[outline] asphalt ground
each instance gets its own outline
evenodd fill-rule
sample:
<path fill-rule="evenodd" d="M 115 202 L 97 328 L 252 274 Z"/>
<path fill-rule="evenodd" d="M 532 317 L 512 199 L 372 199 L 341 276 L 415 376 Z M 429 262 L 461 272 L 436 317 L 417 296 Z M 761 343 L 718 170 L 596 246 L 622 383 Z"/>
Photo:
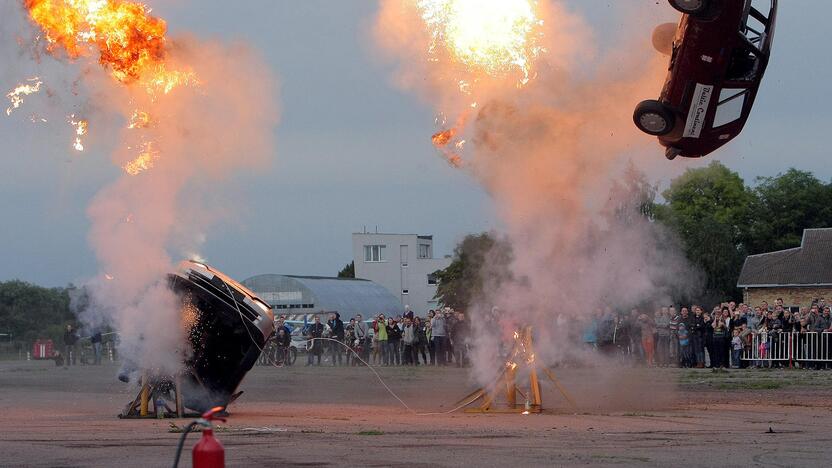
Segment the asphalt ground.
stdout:
<path fill-rule="evenodd" d="M 217 427 L 217 436 L 225 446 L 227 466 L 522 466 L 561 465 L 608 466 L 827 466 L 832 454 L 832 371 L 776 370 L 740 370 L 717 373 L 706 370 L 650 369 L 616 366 L 575 369 L 555 369 L 555 374 L 578 406 L 573 408 L 547 380 L 542 380 L 544 414 L 442 414 L 477 387 L 466 368 L 379 368 L 381 376 L 410 409 L 406 408 L 381 386 L 369 369 L 358 367 L 296 367 L 254 367 L 240 387 L 246 392 L 231 407 L 228 422 Z M 135 395 L 136 389 L 115 380 L 117 364 L 58 368 L 52 362 L 0 361 L 0 466 L 154 467 L 171 465 L 184 420 L 120 420 L 116 416 Z M 190 448 L 200 435 L 189 436 L 180 466 L 190 466 Z"/>

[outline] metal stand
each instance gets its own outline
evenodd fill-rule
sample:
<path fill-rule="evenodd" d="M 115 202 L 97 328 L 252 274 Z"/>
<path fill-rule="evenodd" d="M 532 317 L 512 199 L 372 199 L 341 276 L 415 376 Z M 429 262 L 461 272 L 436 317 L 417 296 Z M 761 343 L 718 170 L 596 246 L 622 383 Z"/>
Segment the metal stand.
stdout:
<path fill-rule="evenodd" d="M 476 390 L 464 398 L 460 402 L 470 401 L 469 405 L 479 401 L 479 406 L 465 409 L 465 413 L 514 413 L 521 414 L 540 413 L 542 409 L 542 400 L 538 375 L 532 344 L 532 327 L 526 327 L 520 331 L 515 332 L 515 342 L 511 353 L 501 372 L 491 385 Z M 574 401 L 558 381 L 552 370 L 544 367 L 543 371 L 556 388 L 573 408 L 577 407 Z M 518 369 L 522 365 L 528 373 L 528 386 L 519 387 L 517 381 Z M 505 397 L 505 405 L 499 406 L 495 403 L 502 392 Z M 517 397 L 518 392 L 524 399 L 524 403 L 517 403 Z"/>
<path fill-rule="evenodd" d="M 146 372 L 141 376 L 139 392 L 135 399 L 129 402 L 118 417 L 122 419 L 169 418 L 198 417 L 198 413 L 185 413 L 181 391 L 181 377 L 178 375 L 172 378 L 149 379 Z M 153 412 L 150 411 L 151 402 L 153 406 Z M 172 403 L 173 408 L 168 406 L 168 402 Z"/>

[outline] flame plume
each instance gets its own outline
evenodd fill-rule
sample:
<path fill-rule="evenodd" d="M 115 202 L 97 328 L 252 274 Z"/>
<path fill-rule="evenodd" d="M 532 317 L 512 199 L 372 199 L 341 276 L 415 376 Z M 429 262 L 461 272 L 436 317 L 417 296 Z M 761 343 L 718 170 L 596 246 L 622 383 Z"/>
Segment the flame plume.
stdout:
<path fill-rule="evenodd" d="M 164 20 L 151 16 L 149 8 L 142 4 L 120 0 L 25 0 L 24 4 L 31 20 L 41 28 L 48 43 L 47 50 L 55 54 L 60 48 L 72 59 L 97 53 L 99 63 L 110 70 L 113 77 L 123 83 L 141 82 L 149 92 L 161 91 L 167 93 L 178 84 L 188 84 L 197 81 L 192 73 L 167 70 L 165 66 L 166 46 L 165 34 L 167 27 Z"/>
<path fill-rule="evenodd" d="M 530 68 L 533 60 L 542 50 L 537 41 L 537 31 L 542 23 L 537 17 L 537 2 L 533 0 L 419 0 L 417 4 L 432 38 L 428 50 L 432 60 L 437 60 L 438 50 L 443 47 L 453 62 L 463 65 L 472 71 L 480 71 L 491 76 L 497 76 L 516 71 L 521 71 L 520 84 L 525 84 L 530 79 Z M 466 80 L 460 80 L 459 85 L 463 93 L 469 84 Z"/>

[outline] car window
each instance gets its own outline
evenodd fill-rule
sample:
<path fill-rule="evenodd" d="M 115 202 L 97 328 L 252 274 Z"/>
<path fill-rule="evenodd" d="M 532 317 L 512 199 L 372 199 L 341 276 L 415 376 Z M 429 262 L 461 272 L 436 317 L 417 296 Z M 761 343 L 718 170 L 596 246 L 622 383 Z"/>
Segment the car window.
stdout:
<path fill-rule="evenodd" d="M 766 16 L 771 9 L 772 4 L 772 0 L 747 0 L 740 32 L 747 38 L 750 43 L 758 47 L 765 41 L 768 19 Z"/>
<path fill-rule="evenodd" d="M 717 106 L 712 128 L 716 128 L 733 122 L 741 117 L 748 91 L 746 88 L 724 88 L 720 93 L 719 102 Z"/>
<path fill-rule="evenodd" d="M 759 58 L 751 51 L 745 48 L 737 48 L 731 53 L 729 65 L 726 72 L 725 79 L 729 81 L 752 81 L 756 76 Z"/>

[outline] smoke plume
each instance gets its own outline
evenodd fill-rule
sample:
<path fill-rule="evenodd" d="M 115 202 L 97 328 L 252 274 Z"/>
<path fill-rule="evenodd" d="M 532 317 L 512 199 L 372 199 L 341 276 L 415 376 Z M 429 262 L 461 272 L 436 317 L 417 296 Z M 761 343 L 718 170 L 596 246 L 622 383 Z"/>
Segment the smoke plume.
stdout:
<path fill-rule="evenodd" d="M 632 112 L 638 101 L 658 95 L 668 60 L 650 47 L 650 20 L 622 17 L 624 34 L 609 47 L 593 40 L 595 33 L 583 19 L 560 2 L 540 4 L 543 27 L 540 40 L 545 51 L 537 61 L 532 79 L 522 87 L 515 86 L 513 77 L 461 76 L 471 72 L 448 60 L 426 58 L 424 25 L 413 2 L 385 2 L 378 16 L 375 38 L 396 63 L 396 83 L 425 99 L 441 113 L 453 115 L 472 114 L 459 130 L 467 141 L 463 151 L 464 166 L 487 190 L 505 227 L 503 234 L 511 247 L 510 280 L 497 283 L 492 278 L 505 278 L 505 272 L 485 272 L 485 294 L 474 302 L 470 317 L 491 317 L 492 306 L 498 310 L 492 320 L 475 320 L 475 376 L 483 385 L 490 382 L 501 363 L 500 352 L 516 327 L 534 326 L 536 358 L 548 364 L 567 359 L 580 327 L 590 315 L 606 309 L 620 310 L 669 302 L 673 294 L 685 290 L 695 283 L 694 276 L 672 237 L 640 210 L 652 188 L 637 167 L 666 164 L 654 140 L 638 133 L 632 122 Z M 461 78 L 473 84 L 462 93 L 455 83 Z M 476 111 L 469 111 L 471 101 L 476 101 Z"/>
<path fill-rule="evenodd" d="M 88 238 L 99 264 L 99 273 L 86 282 L 79 315 L 88 331 L 109 326 L 119 332 L 121 358 L 136 367 L 174 372 L 182 365 L 186 326 L 181 302 L 167 289 L 166 275 L 174 270 L 179 258 L 197 256 L 211 226 L 239 212 L 226 198 L 223 182 L 243 172 L 252 172 L 269 164 L 274 151 L 274 129 L 277 123 L 276 80 L 261 59 L 246 44 L 226 44 L 189 36 L 165 37 L 165 23 L 138 4 L 125 1 L 65 3 L 59 0 L 26 0 L 24 13 L 32 23 L 31 39 L 20 42 L 61 60 L 69 58 L 74 67 L 60 69 L 63 74 L 81 72 L 76 81 L 59 75 L 42 77 L 47 83 L 55 83 L 49 98 L 60 103 L 62 95 L 81 95 L 86 102 L 81 106 L 90 120 L 89 132 L 96 142 L 113 144 L 111 160 L 119 175 L 96 194 L 87 211 L 91 226 Z M 84 9 L 61 16 L 49 13 L 57 7 Z M 60 87 L 60 83 L 73 82 L 72 87 Z M 60 21 L 73 21 L 65 25 L 54 25 Z M 98 28 L 95 35 L 83 31 Z"/>

